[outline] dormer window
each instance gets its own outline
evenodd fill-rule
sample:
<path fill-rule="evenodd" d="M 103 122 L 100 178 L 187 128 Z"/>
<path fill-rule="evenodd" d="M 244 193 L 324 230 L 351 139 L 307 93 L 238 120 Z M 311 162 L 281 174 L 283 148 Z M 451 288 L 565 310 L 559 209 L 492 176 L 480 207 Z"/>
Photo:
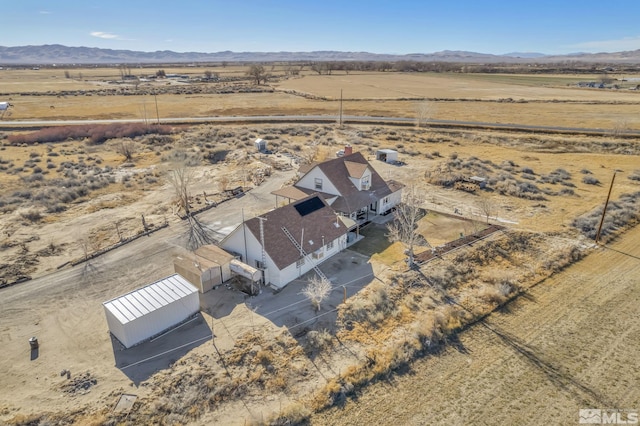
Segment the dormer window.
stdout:
<path fill-rule="evenodd" d="M 370 187 L 370 176 L 363 176 L 361 180 L 361 186 L 360 190 L 368 190 Z"/>
<path fill-rule="evenodd" d="M 315 189 L 318 190 L 322 190 L 323 182 L 322 183 L 322 178 L 315 178 Z"/>

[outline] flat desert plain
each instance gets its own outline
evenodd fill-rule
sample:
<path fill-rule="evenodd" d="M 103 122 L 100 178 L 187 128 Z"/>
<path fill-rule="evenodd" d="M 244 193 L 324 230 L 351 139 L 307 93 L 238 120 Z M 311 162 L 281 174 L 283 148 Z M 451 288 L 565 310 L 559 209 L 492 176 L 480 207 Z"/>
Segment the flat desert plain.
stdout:
<path fill-rule="evenodd" d="M 640 105 L 640 91 L 632 89 L 628 82 L 633 76 L 627 75 L 613 76 L 622 88 L 618 90 L 578 87 L 578 82 L 598 82 L 602 75 L 500 75 L 444 73 L 336 72 L 330 75 L 318 75 L 307 70 L 298 76 L 288 77 L 278 68 L 273 70 L 271 79 L 264 84 L 256 85 L 245 77 L 247 67 L 223 68 L 211 69 L 220 74 L 220 81 L 203 83 L 186 80 L 166 79 L 136 83 L 121 82 L 117 68 L 65 70 L 60 69 L 22 70 L 3 70 L 0 74 L 0 93 L 14 105 L 4 121 L 18 120 L 127 119 L 151 120 L 167 118 L 221 116 L 296 115 L 339 114 L 341 90 L 343 115 L 393 116 L 415 118 L 420 108 L 425 118 L 451 120 L 605 129 L 640 129 L 637 112 Z M 193 78 L 201 77 L 207 69 L 184 68 L 165 70 Z M 132 74 L 139 76 L 154 75 L 156 69 L 133 69 Z M 71 78 L 65 78 L 65 72 L 70 72 Z"/>
<path fill-rule="evenodd" d="M 605 246 L 596 247 L 573 226 L 575 219 L 603 205 L 612 176 L 617 173 L 611 201 L 640 190 L 639 142 L 623 131 L 640 128 L 637 92 L 574 88 L 585 76 L 537 78 L 471 75 L 371 73 L 318 76 L 310 73 L 257 86 L 247 82 L 224 93 L 197 93 L 193 85 L 171 82 L 163 92 L 157 82 L 125 90 L 147 90 L 139 94 L 61 94 L 61 90 L 101 91 L 118 70 L 85 70 L 81 79 L 67 79 L 61 69 L 21 73 L 13 70 L 0 72 L 0 91 L 14 104 L 2 121 L 154 117 L 156 99 L 161 118 L 235 114 L 336 114 L 343 84 L 345 113 L 413 117 L 426 97 L 433 118 L 576 127 L 600 127 L 619 131 L 596 136 L 355 125 L 264 124 L 183 126 L 166 135 L 115 138 L 94 146 L 83 140 L 11 145 L 10 136 L 19 130 L 5 131 L 0 154 L 2 264 L 13 268 L 13 276 L 28 275 L 33 280 L 0 290 L 0 343 L 7 351 L 0 359 L 0 421 L 18 424 L 106 423 L 239 424 L 266 422 L 301 402 L 311 407 L 308 397 L 328 385 L 382 341 L 414 332 L 401 321 L 418 302 L 399 307 L 394 316 L 376 325 L 363 325 L 362 341 L 337 340 L 345 328 L 336 318 L 365 298 L 372 283 L 384 282 L 390 290 L 406 272 L 399 246 L 386 243 L 371 258 L 351 250 L 325 266 L 333 271 L 357 271 L 347 304 L 342 305 L 342 288 L 318 315 L 300 294 L 301 280 L 279 294 L 264 293 L 256 300 L 228 288 L 202 296 L 202 320 L 175 334 L 176 339 L 201 339 L 214 332 L 218 346 L 200 343 L 152 360 L 145 358 L 176 347 L 172 335 L 137 353 L 122 351 L 109 338 L 101 302 L 171 274 L 173 257 L 188 254 L 185 222 L 178 219 L 175 193 L 167 179 L 177 158 L 187 162 L 194 177 L 190 191 L 194 201 L 240 185 L 250 190 L 247 195 L 201 213 L 200 220 L 220 239 L 246 217 L 256 216 L 276 206 L 271 192 L 292 180 L 300 163 L 331 158 L 348 143 L 364 154 L 384 179 L 395 179 L 424 192 L 421 206 L 434 212 L 418 229 L 439 245 L 445 236 L 469 234 L 469 222 L 442 219 L 457 214 L 472 221 L 485 222 L 487 199 L 491 221 L 505 225 L 513 235 L 535 235 L 538 242 L 530 264 L 519 264 L 520 253 L 479 267 L 486 276 L 503 275 L 502 266 L 511 262 L 511 271 L 534 269 L 560 245 L 579 248 L 587 257 L 529 288 L 530 281 L 516 283 L 527 292 L 476 324 L 452 336 L 442 352 L 410 359 L 408 366 L 342 400 L 343 406 L 301 416 L 315 424 L 408 423 L 500 424 L 577 423 L 578 408 L 640 408 L 637 387 L 637 327 L 638 227 L 632 228 Z M 170 226 L 90 261 L 71 268 L 65 263 L 118 241 L 118 232 L 130 237 L 142 229 L 141 214 L 154 226 L 167 222 Z M 466 192 L 441 183 L 454 176 L 468 177 L 482 172 L 492 182 L 488 191 Z M 50 194 L 66 194 L 57 179 L 73 179 L 90 188 L 71 201 Z M 397 149 L 402 163 L 394 165 L 374 160 L 377 148 Z M 138 400 L 128 415 L 114 409 L 121 394 L 135 394 Z M 325 333 L 330 344 L 324 349 L 310 346 L 306 332 Z M 257 154 L 252 141 L 264 136 L 274 154 Z M 43 342 L 37 357 L 29 353 L 27 339 L 36 334 Z M 426 289 L 407 289 L 418 301 L 436 297 Z M 129 160 L 121 154 L 121 146 L 131 143 L 137 148 Z M 453 270 L 459 266 L 447 257 L 442 265 Z M 261 182 L 252 179 L 268 169 L 271 173 Z M 428 265 L 420 269 L 429 278 L 434 268 Z M 498 244 L 503 237 L 497 236 L 486 244 Z M 300 322 L 313 324 L 300 333 Z M 241 78 L 243 69 L 228 70 Z M 457 257 L 476 250 L 468 246 Z M 60 373 L 70 369 L 72 381 Z M 31 86 L 38 96 L 23 91 Z"/>

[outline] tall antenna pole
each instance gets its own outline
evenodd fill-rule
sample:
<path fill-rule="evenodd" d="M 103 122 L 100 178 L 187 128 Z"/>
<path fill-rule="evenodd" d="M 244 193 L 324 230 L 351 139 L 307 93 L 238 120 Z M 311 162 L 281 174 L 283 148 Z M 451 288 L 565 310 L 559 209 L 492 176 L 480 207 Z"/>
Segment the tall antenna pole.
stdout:
<path fill-rule="evenodd" d="M 244 262 L 248 263 L 248 252 L 247 247 L 246 228 L 246 224 L 244 218 L 244 210 L 245 209 L 241 208 L 241 217 L 243 229 L 244 249 L 245 253 Z"/>
<path fill-rule="evenodd" d="M 595 239 L 595 243 L 598 244 L 606 212 L 610 197 L 615 179 L 617 170 L 615 170 L 613 176 L 605 204 L 602 215 L 597 232 Z"/>
<path fill-rule="evenodd" d="M 266 266 L 266 253 L 265 249 L 264 228 L 264 223 L 267 219 L 263 217 L 258 216 L 257 219 L 259 220 L 260 228 L 260 234 L 262 250 L 261 253 L 261 269 L 263 273 L 263 283 L 266 283 L 266 278 L 265 274 Z"/>

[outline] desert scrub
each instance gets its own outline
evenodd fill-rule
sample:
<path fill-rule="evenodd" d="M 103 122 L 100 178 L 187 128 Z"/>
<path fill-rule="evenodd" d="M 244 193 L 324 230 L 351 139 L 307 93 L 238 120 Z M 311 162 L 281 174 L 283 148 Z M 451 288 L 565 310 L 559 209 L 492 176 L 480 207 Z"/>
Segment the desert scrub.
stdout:
<path fill-rule="evenodd" d="M 372 325 L 375 325 L 390 317 L 399 314 L 394 302 L 390 297 L 386 285 L 381 283 L 374 283 L 368 287 L 366 291 L 359 297 L 354 298 L 347 302 L 346 308 L 342 312 L 342 318 L 343 322 L 365 322 Z"/>
<path fill-rule="evenodd" d="M 601 231 L 601 238 L 607 240 L 614 236 L 617 231 L 633 225 L 640 221 L 640 192 L 636 192 L 632 194 L 624 194 L 618 200 L 609 203 Z M 599 207 L 573 220 L 572 225 L 579 230 L 584 235 L 590 239 L 595 239 L 598 226 L 602 216 L 603 207 Z"/>

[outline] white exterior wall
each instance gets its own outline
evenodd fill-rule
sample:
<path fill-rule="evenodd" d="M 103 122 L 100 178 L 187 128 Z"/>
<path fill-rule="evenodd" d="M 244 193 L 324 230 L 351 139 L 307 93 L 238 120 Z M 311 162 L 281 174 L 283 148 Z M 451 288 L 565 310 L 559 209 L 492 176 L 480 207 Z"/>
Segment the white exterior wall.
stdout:
<path fill-rule="evenodd" d="M 127 348 L 131 347 L 165 331 L 185 320 L 199 311 L 199 301 L 198 290 L 184 278 L 176 274 L 162 280 L 119 297 L 103 303 L 110 332 Z"/>
<path fill-rule="evenodd" d="M 351 177 L 349 178 L 354 185 L 358 190 L 362 190 L 361 184 L 363 179 L 367 177 L 369 178 L 369 189 L 371 186 L 371 171 L 367 167 L 360 179 Z"/>
<path fill-rule="evenodd" d="M 254 236 L 249 229 L 244 230 L 244 223 L 229 234 L 221 244 L 224 249 L 238 253 L 242 256 L 242 261 L 252 267 L 256 267 L 256 261 L 262 261 L 262 254 L 261 243 Z M 265 283 L 269 283 L 273 279 L 272 274 L 277 268 L 267 253 L 266 258 Z M 244 233 L 246 233 L 246 252 L 245 249 L 245 237 Z"/>
<path fill-rule="evenodd" d="M 320 264 L 345 248 L 347 243 L 347 234 L 341 236 L 333 241 L 333 247 L 330 249 L 326 249 L 326 246 L 323 247 L 324 255 L 321 259 L 314 259 L 312 253 L 308 253 L 305 257 L 305 263 L 298 268 L 295 262 L 275 274 L 271 274 L 271 279 L 270 283 L 277 288 L 282 288 L 292 281 L 312 270 L 315 266 Z"/>
<path fill-rule="evenodd" d="M 298 181 L 295 185 L 299 187 L 308 188 L 306 189 L 316 190 L 315 185 L 315 178 L 322 178 L 322 189 L 318 189 L 318 191 L 336 195 L 341 195 L 337 189 L 318 167 L 315 167 L 310 171 Z"/>
<path fill-rule="evenodd" d="M 402 190 L 399 190 L 385 197 L 380 200 L 379 205 L 378 214 L 384 213 L 386 211 L 395 206 L 401 202 L 401 198 Z M 387 199 L 386 204 L 383 200 Z"/>
<path fill-rule="evenodd" d="M 265 282 L 279 288 L 283 288 L 285 285 L 309 271 L 315 266 L 339 252 L 345 248 L 347 244 L 347 234 L 341 236 L 333 241 L 333 247 L 329 249 L 324 248 L 324 256 L 320 259 L 313 259 L 312 253 L 307 254 L 304 265 L 298 268 L 295 262 L 280 271 L 267 253 L 266 258 Z M 247 249 L 247 257 L 245 260 L 244 238 L 242 230 L 243 226 L 239 226 L 236 230 L 232 231 L 222 243 L 222 247 L 228 250 L 242 254 L 243 261 L 251 266 L 256 265 L 256 260 L 261 261 L 262 255 L 260 242 L 253 235 L 249 230 L 246 231 Z"/>

